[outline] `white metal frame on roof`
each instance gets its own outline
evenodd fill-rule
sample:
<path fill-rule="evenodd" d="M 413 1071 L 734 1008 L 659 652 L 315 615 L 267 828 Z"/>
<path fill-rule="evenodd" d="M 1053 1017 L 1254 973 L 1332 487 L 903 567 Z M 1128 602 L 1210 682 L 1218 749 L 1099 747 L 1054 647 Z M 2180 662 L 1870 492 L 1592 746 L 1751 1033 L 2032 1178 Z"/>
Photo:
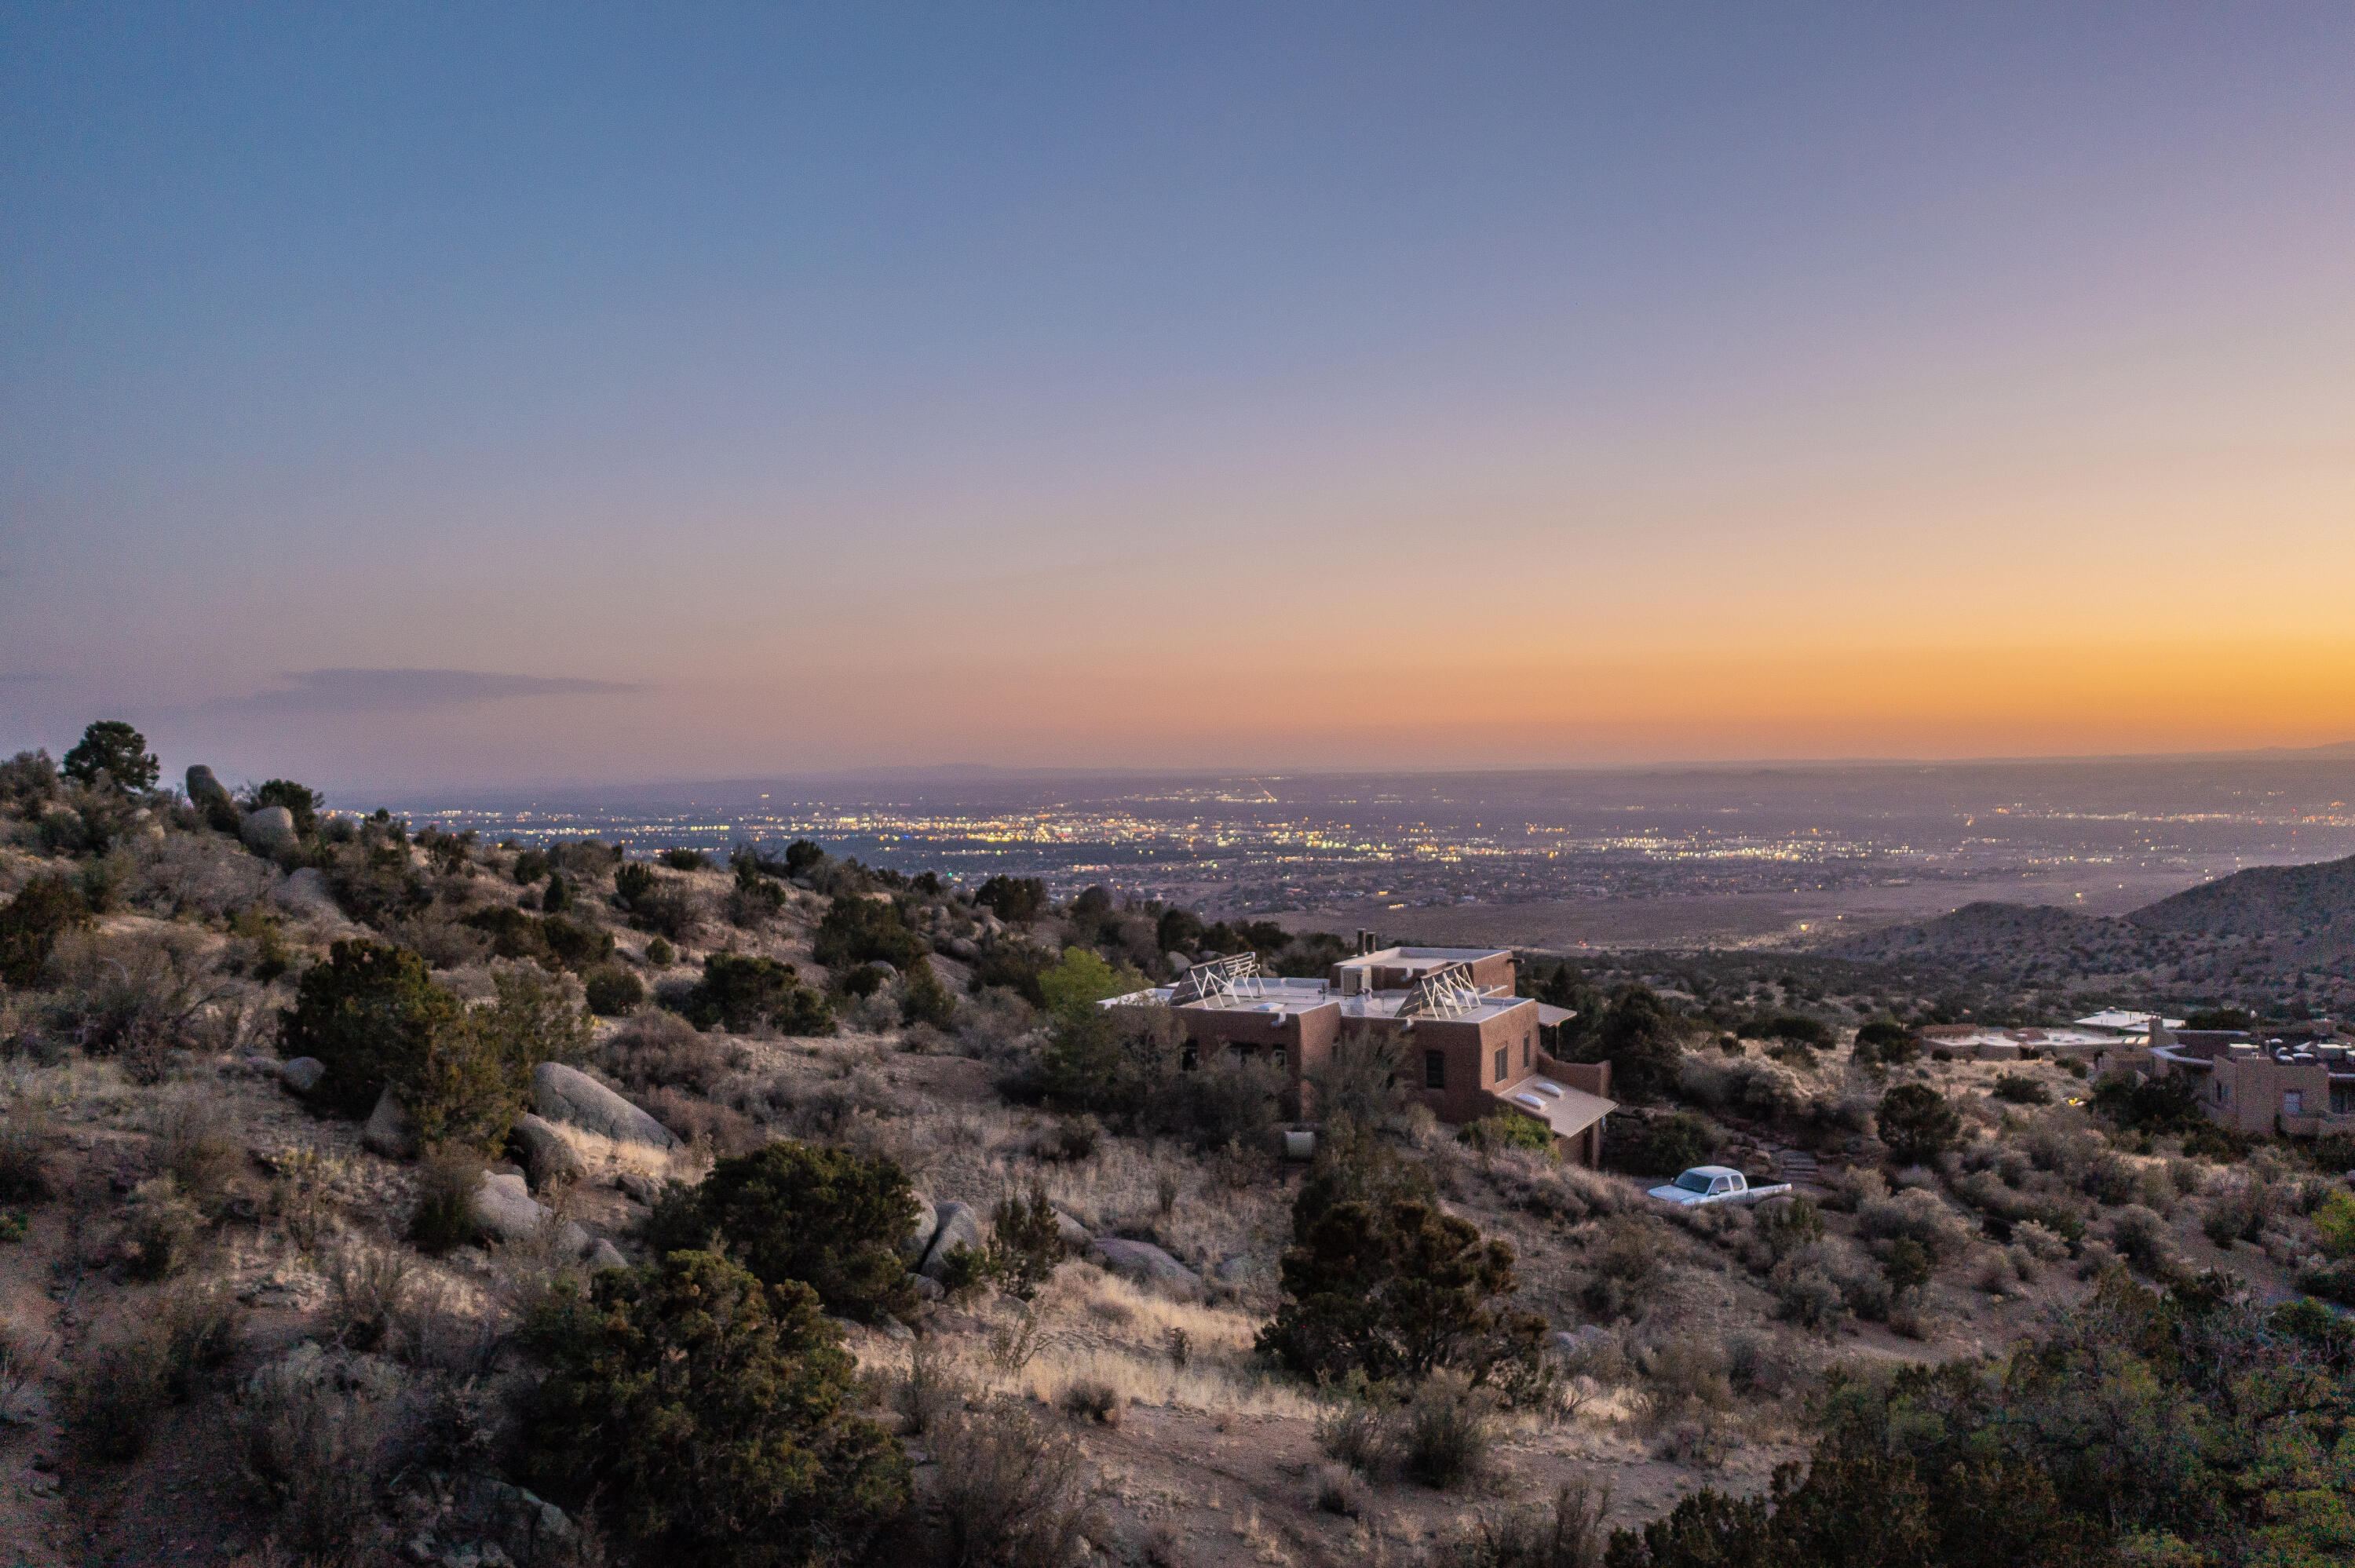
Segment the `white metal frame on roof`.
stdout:
<path fill-rule="evenodd" d="M 1435 970 L 1417 981 L 1399 1008 L 1396 1017 L 1455 1018 L 1478 1009 L 1491 995 L 1475 984 L 1469 965 L 1458 963 Z"/>
<path fill-rule="evenodd" d="M 1191 966 L 1175 985 L 1170 997 L 1172 1006 L 1204 1001 L 1256 998 L 1263 993 L 1256 954 L 1246 951 Z"/>

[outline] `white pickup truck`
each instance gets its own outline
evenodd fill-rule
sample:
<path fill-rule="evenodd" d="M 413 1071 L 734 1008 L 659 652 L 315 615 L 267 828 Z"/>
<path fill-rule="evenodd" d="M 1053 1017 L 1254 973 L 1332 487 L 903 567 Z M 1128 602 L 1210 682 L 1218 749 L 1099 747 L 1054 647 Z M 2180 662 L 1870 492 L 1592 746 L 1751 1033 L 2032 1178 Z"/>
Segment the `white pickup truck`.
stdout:
<path fill-rule="evenodd" d="M 1702 1166 L 1686 1170 L 1672 1183 L 1649 1189 L 1649 1196 L 1687 1207 L 1732 1202 L 1748 1202 L 1793 1192 L 1789 1183 L 1751 1188 L 1742 1171 L 1722 1166 Z"/>

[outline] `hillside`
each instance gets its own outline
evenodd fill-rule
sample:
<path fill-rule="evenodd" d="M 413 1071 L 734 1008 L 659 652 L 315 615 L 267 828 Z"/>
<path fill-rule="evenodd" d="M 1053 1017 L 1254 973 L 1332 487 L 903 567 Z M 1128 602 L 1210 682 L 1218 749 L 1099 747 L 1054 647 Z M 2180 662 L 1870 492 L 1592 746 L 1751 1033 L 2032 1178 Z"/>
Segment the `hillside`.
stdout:
<path fill-rule="evenodd" d="M 2059 908 L 1979 902 L 1930 920 L 1881 928 L 1830 945 L 1826 953 L 1858 961 L 1902 962 L 2021 987 L 2079 987 L 2167 1001 L 2232 1000 L 2304 1002 L 2342 1012 L 2355 1007 L 2355 858 L 2308 865 L 2253 867 L 2116 917 L 2091 916 Z"/>
<path fill-rule="evenodd" d="M 1773 1550 L 1651 1554 L 1633 1531 L 1675 1510 L 1690 1532 L 1815 1455 L 1786 1536 L 1817 1518 L 1839 1539 L 1895 1509 L 1947 1541 L 1933 1564 L 2056 1561 L 2147 1521 L 2100 1478 L 2132 1467 L 2063 1415 L 2090 1388 L 1982 1414 L 2041 1463 L 2092 1466 L 2083 1513 L 2040 1519 L 2041 1546 L 1980 1550 L 1986 1478 L 1935 1446 L 1904 1461 L 1950 1493 L 1883 1484 L 1892 1405 L 1831 1427 L 1820 1395 L 1833 1367 L 1879 1366 L 1839 1403 L 1903 1396 L 1905 1370 L 1952 1358 L 1971 1367 L 2059 1321 L 2096 1333 L 2198 1269 L 2230 1265 L 2234 1355 L 2301 1356 L 2298 1325 L 2258 1337 L 2259 1314 L 2302 1287 L 2355 1300 L 2355 1272 L 2326 1268 L 2306 1154 L 2127 1138 L 2088 1107 L 2083 1064 L 1946 1060 L 1900 1036 L 1857 1049 L 1855 1022 L 1924 1004 L 1833 959 L 1739 955 L 1740 974 L 1673 967 L 1601 999 L 1567 965 L 1521 977 L 1592 1014 L 1615 1069 L 1607 1171 L 1578 1168 L 1523 1118 L 1449 1126 L 1399 1090 L 1395 1041 L 1328 1064 L 1314 1161 L 1292 1159 L 1282 1119 L 1305 1108 L 1267 1062 L 1195 1049 L 1167 1011 L 1093 1005 L 1209 952 L 1316 973 L 1338 941 L 1088 891 L 1059 905 L 1035 882 L 879 872 L 812 844 L 634 859 L 591 841 L 535 846 L 324 811 L 300 784 L 129 790 L 25 753 L 0 772 L 0 1560 L 34 1568 L 172 1561 L 240 1568 L 651 1568 L 657 1563 L 1210 1568 L 1385 1563 L 1410 1568 L 1601 1562 L 1651 1568 L 1824 1558 Z M 1646 1189 L 1703 1159 L 1802 1184 L 1807 1201 L 1672 1209 Z M 2106 931 L 2062 913 L 1979 906 L 1923 938 L 1988 953 Z M 2222 1359 L 2196 1344 L 2148 1375 L 2179 1379 Z M 155 777 L 127 727 L 116 775 Z M 2215 1402 L 2185 1386 L 2162 1410 Z"/>
<path fill-rule="evenodd" d="M 2294 936 L 2305 939 L 2333 926 L 2350 929 L 2355 919 L 2355 855 L 2342 860 L 2302 865 L 2254 867 L 2186 891 L 2135 911 L 2124 918 L 2147 931 L 2211 937 L 2281 940 Z"/>
<path fill-rule="evenodd" d="M 1888 927 L 1841 941 L 1827 949 L 1840 957 L 1866 961 L 1898 961 L 1914 958 L 1956 963 L 1986 963 L 2009 959 L 2028 947 L 2048 949 L 2106 937 L 2113 922 L 2055 907 L 1979 901 L 1928 921 Z"/>

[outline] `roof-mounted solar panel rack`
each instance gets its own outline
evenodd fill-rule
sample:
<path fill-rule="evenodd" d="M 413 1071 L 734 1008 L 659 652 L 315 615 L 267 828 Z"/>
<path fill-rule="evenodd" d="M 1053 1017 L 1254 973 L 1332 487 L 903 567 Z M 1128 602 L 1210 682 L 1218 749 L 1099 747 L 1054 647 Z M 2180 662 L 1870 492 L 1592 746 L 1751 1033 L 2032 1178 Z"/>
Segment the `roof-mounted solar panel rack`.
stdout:
<path fill-rule="evenodd" d="M 1257 954 L 1246 952 L 1227 956 L 1191 966 L 1178 981 L 1169 999 L 1174 1006 L 1261 995 Z"/>

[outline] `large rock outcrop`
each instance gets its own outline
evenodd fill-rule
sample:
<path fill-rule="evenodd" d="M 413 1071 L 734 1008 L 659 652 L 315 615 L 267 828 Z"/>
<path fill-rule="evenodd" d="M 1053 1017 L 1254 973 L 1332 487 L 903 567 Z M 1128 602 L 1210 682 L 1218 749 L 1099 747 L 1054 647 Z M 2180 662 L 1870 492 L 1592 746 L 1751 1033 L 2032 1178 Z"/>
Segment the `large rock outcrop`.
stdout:
<path fill-rule="evenodd" d="M 1112 1271 L 1143 1283 L 1188 1291 L 1200 1287 L 1200 1277 L 1157 1245 L 1122 1237 L 1098 1237 L 1094 1245 Z"/>
<path fill-rule="evenodd" d="M 269 806 L 246 814 L 240 828 L 240 836 L 248 846 L 266 854 L 299 846 L 300 839 L 292 810 L 282 806 Z"/>
<path fill-rule="evenodd" d="M 536 1190 L 544 1189 L 553 1182 L 575 1181 L 586 1174 L 586 1162 L 553 1123 L 528 1112 L 519 1118 L 511 1133 L 513 1142 L 523 1150 L 530 1185 Z"/>
<path fill-rule="evenodd" d="M 550 1212 L 531 1198 L 524 1177 L 518 1174 L 485 1173 L 471 1203 L 472 1216 L 485 1234 L 500 1241 L 514 1242 L 532 1238 L 549 1216 Z"/>
<path fill-rule="evenodd" d="M 240 829 L 242 815 L 233 796 L 218 779 L 209 767 L 197 765 L 188 768 L 186 777 L 186 792 L 191 805 L 202 814 L 209 825 L 219 831 L 231 832 Z"/>
<path fill-rule="evenodd" d="M 344 923 L 345 917 L 332 893 L 324 873 L 315 867 L 303 867 L 294 871 L 273 888 L 273 896 L 281 906 L 298 916 Z"/>
<path fill-rule="evenodd" d="M 936 1280 L 947 1266 L 947 1259 L 959 1246 L 978 1254 L 986 1244 L 981 1222 L 970 1205 L 952 1201 L 937 1204 L 937 1225 L 929 1248 L 918 1273 Z"/>
<path fill-rule="evenodd" d="M 486 1238 L 508 1244 L 526 1242 L 539 1236 L 552 1219 L 552 1212 L 531 1198 L 524 1175 L 510 1171 L 485 1172 L 469 1205 L 475 1224 Z M 557 1245 L 566 1255 L 579 1257 L 589 1255 L 594 1246 L 591 1236 L 576 1223 L 563 1222 L 553 1236 Z"/>
<path fill-rule="evenodd" d="M 652 1116 L 581 1071 L 555 1063 L 542 1063 L 534 1069 L 533 1092 L 536 1110 L 541 1118 L 621 1142 L 639 1144 L 660 1151 L 678 1148 L 680 1140 Z"/>

